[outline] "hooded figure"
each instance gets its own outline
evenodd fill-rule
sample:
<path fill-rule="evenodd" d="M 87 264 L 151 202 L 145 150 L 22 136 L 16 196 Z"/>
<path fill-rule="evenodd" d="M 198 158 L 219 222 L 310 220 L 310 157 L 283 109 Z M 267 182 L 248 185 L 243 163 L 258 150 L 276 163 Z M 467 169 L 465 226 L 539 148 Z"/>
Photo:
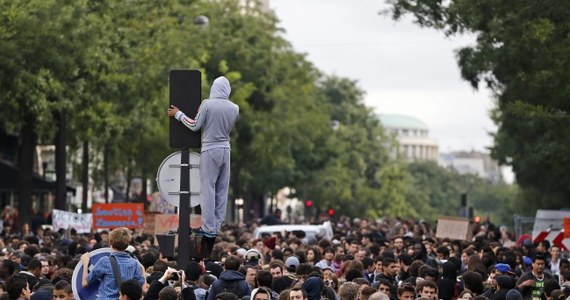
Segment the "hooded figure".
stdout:
<path fill-rule="evenodd" d="M 335 300 L 336 296 L 335 292 L 329 287 L 325 286 L 323 281 L 320 277 L 314 276 L 306 279 L 303 284 L 302 287 L 307 293 L 308 300 L 317 300 L 324 299 Z"/>
<path fill-rule="evenodd" d="M 202 227 L 191 229 L 195 233 L 210 238 L 215 238 L 219 232 L 225 218 L 227 203 L 230 174 L 230 133 L 233 129 L 239 115 L 239 107 L 228 99 L 231 92 L 230 82 L 222 76 L 214 80 L 211 89 L 209 98 L 203 101 L 194 120 L 172 105 L 168 110 L 168 115 L 178 120 L 191 130 L 196 131 L 202 129 L 202 142 L 200 166 L 201 196 Z"/>
<path fill-rule="evenodd" d="M 521 293 L 516 289 L 512 289 L 508 291 L 506 295 L 506 300 L 522 300 L 523 298 Z"/>
<path fill-rule="evenodd" d="M 454 298 L 455 292 L 455 287 L 457 280 L 457 270 L 456 266 L 453 262 L 447 261 L 442 266 L 443 274 L 441 279 L 437 281 L 437 283 L 439 294 L 439 299 L 446 300 L 450 300 Z"/>
<path fill-rule="evenodd" d="M 493 295 L 491 299 L 494 300 L 506 300 L 507 293 L 512 289 L 515 287 L 515 283 L 511 277 L 507 275 L 500 275 L 495 278 L 498 286 L 498 289 Z"/>
<path fill-rule="evenodd" d="M 322 281 L 320 278 L 316 277 L 311 277 L 306 279 L 302 286 L 302 290 L 303 289 L 307 292 L 307 296 L 308 300 L 320 300 L 321 297 Z"/>

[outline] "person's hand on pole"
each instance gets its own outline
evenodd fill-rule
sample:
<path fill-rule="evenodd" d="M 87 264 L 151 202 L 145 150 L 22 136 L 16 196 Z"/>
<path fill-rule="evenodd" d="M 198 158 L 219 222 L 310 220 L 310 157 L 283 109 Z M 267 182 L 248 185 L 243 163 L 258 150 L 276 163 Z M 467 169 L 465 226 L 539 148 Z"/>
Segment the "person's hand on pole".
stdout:
<path fill-rule="evenodd" d="M 170 109 L 169 107 L 167 111 L 169 117 L 174 117 L 179 110 L 176 106 L 172 105 L 170 105 Z"/>

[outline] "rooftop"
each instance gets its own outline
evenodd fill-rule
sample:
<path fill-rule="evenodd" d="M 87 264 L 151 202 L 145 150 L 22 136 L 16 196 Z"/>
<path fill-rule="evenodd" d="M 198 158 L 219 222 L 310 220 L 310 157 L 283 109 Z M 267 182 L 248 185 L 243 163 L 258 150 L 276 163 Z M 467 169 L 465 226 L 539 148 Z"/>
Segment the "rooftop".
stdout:
<path fill-rule="evenodd" d="M 383 114 L 377 114 L 378 118 L 383 126 L 387 128 L 397 128 L 414 129 L 429 130 L 428 126 L 422 121 L 416 118 L 408 116 L 401 115 Z"/>

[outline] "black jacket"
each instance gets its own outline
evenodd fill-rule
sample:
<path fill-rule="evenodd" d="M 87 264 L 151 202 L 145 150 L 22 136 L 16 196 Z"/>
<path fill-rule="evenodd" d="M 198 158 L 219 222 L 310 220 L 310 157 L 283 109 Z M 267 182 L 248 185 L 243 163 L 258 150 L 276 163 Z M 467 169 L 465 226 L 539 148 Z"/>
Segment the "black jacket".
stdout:
<path fill-rule="evenodd" d="M 158 280 L 154 280 L 151 284 L 143 300 L 154 300 L 159 299 L 158 295 L 163 288 L 168 286 L 168 282 L 164 284 Z M 181 294 L 183 300 L 196 300 L 196 299 L 193 288 L 191 287 L 187 287 L 182 290 Z"/>

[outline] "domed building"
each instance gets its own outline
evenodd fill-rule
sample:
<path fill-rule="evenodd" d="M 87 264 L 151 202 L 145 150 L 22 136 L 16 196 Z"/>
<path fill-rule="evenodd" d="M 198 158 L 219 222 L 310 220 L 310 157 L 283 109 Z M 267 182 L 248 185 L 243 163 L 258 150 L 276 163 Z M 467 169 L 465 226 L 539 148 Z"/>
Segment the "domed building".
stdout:
<path fill-rule="evenodd" d="M 429 137 L 429 128 L 424 122 L 416 118 L 408 116 L 387 114 L 379 114 L 378 118 L 388 134 L 392 135 L 397 139 L 399 146 L 399 153 L 401 157 L 408 161 L 419 160 L 430 160 L 437 161 L 439 157 L 438 148 L 438 144 L 436 140 Z"/>

